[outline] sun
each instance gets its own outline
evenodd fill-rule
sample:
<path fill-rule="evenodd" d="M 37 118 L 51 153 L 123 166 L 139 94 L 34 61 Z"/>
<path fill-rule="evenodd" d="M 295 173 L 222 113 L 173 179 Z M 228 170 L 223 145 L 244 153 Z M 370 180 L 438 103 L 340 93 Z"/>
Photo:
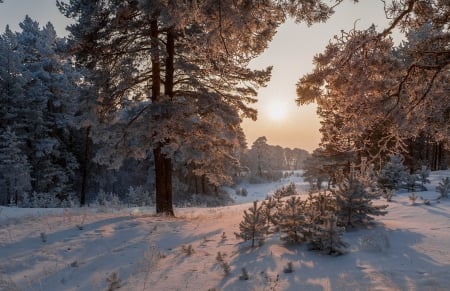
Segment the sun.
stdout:
<path fill-rule="evenodd" d="M 283 120 L 287 118 L 288 108 L 287 104 L 285 102 L 277 101 L 273 101 L 268 104 L 266 109 L 269 119 L 275 121 L 279 121 Z"/>

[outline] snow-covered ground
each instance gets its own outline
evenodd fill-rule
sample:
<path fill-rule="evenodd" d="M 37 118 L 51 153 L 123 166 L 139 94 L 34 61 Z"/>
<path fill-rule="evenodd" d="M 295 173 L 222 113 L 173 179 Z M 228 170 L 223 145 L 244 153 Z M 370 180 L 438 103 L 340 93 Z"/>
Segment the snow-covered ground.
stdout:
<path fill-rule="evenodd" d="M 276 183 L 257 185 L 241 185 L 249 191 L 247 197 L 236 197 L 237 205 L 215 208 L 192 208 L 176 209 L 177 218 L 155 217 L 153 209 L 139 208 L 105 212 L 97 209 L 34 209 L 0 208 L 0 290 L 105 290 L 115 281 L 120 284 L 122 290 L 450 290 L 450 199 L 425 205 L 420 200 L 413 207 L 408 198 L 409 193 L 399 192 L 389 204 L 387 216 L 376 218 L 377 225 L 371 228 L 347 232 L 343 237 L 350 245 L 347 255 L 332 257 L 307 250 L 306 246 L 289 246 L 282 243 L 276 234 L 269 238 L 262 247 L 251 249 L 247 243 L 243 243 L 235 237 L 243 211 L 249 207 L 251 201 L 264 199 L 268 193 L 282 185 L 293 181 L 301 191 L 307 188 L 300 178 L 295 177 Z M 450 171 L 432 172 L 432 184 L 426 185 L 430 191 L 416 193 L 426 199 L 437 198 L 435 187 L 442 177 L 450 176 Z M 239 280 L 243 266 L 248 271 L 249 280 Z M 292 261 L 293 272 L 287 274 L 282 271 Z M 229 274 L 224 275 L 224 263 L 230 267 Z M 222 255 L 223 263 L 216 258 L 219 251 Z"/>

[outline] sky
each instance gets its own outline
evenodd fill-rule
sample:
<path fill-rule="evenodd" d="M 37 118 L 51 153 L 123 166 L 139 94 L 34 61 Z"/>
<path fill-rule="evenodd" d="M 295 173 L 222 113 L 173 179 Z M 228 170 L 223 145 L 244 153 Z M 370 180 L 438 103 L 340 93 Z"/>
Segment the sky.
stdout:
<path fill-rule="evenodd" d="M 262 68 L 273 65 L 271 82 L 265 88 L 261 88 L 258 93 L 258 102 L 255 106 L 258 111 L 258 121 L 253 121 L 248 119 L 243 122 L 242 126 L 246 135 L 249 148 L 258 137 L 265 136 L 269 144 L 292 148 L 301 148 L 311 152 L 318 147 L 320 140 L 320 122 L 316 114 L 316 108 L 315 104 L 300 107 L 295 104 L 296 94 L 296 84 L 299 79 L 313 69 L 313 57 L 318 53 L 322 52 L 330 40 L 343 29 L 347 31 L 355 26 L 360 29 L 368 28 L 373 22 L 381 30 L 387 24 L 381 0 L 366 0 L 356 4 L 349 0 L 338 7 L 335 14 L 325 23 L 317 24 L 310 27 L 303 23 L 297 24 L 291 20 L 280 26 L 275 36 L 264 53 L 251 63 L 251 68 Z M 18 24 L 28 15 L 42 26 L 49 21 L 53 23 L 59 36 L 67 35 L 65 28 L 68 21 L 56 8 L 56 0 L 5 0 L 0 6 L 0 29 L 2 33 L 8 23 L 12 30 L 20 31 Z"/>

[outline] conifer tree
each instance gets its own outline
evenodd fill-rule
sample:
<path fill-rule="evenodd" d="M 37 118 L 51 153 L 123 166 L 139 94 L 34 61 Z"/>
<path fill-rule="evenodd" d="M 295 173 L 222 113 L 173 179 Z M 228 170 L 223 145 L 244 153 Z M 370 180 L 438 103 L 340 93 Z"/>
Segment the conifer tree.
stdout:
<path fill-rule="evenodd" d="M 278 225 L 280 230 L 284 235 L 280 238 L 287 242 L 298 243 L 305 240 L 305 224 L 306 220 L 305 211 L 305 202 L 301 200 L 301 198 L 296 196 L 292 196 L 286 200 L 280 208 L 278 212 L 278 218 L 279 216 Z"/>
<path fill-rule="evenodd" d="M 428 179 L 430 174 L 430 170 L 426 165 L 422 165 L 416 172 L 416 173 L 421 184 L 423 190 L 426 190 L 425 184 L 430 183 L 430 180 Z"/>
<path fill-rule="evenodd" d="M 394 190 L 398 189 L 405 183 L 408 176 L 408 173 L 405 166 L 403 164 L 403 158 L 399 155 L 392 155 L 389 160 L 382 169 L 379 175 L 378 179 L 378 183 L 379 187 L 383 189 Z"/>
<path fill-rule="evenodd" d="M 354 227 L 358 225 L 364 224 L 374 219 L 372 216 L 384 215 L 388 212 L 383 209 L 387 209 L 387 205 L 373 205 L 372 200 L 378 197 L 378 194 L 368 191 L 362 183 L 354 176 L 350 174 L 350 177 L 343 179 L 341 183 L 339 183 L 337 189 L 333 190 L 333 194 L 336 196 L 337 210 L 336 214 L 339 225 L 347 227 Z"/>
<path fill-rule="evenodd" d="M 262 203 L 263 208 L 265 215 L 267 219 L 267 224 L 269 227 L 269 232 L 270 230 L 270 226 L 277 227 L 279 219 L 278 214 L 278 210 L 282 202 L 278 199 L 275 198 L 271 196 L 268 196 Z"/>
<path fill-rule="evenodd" d="M 73 68 L 63 57 L 65 50 L 65 41 L 57 37 L 53 25 L 49 23 L 41 29 L 37 22 L 26 16 L 23 22 L 19 24 L 22 30 L 17 36 L 18 49 L 23 56 L 24 62 L 21 67 L 21 72 L 27 81 L 23 86 L 24 96 L 27 102 L 16 107 L 18 113 L 14 120 L 16 130 L 26 146 L 24 150 L 29 158 L 32 168 L 31 172 L 33 189 L 39 193 L 46 193 L 54 198 L 65 200 L 73 193 L 73 182 L 78 164 L 70 148 L 70 131 L 74 126 L 74 116 L 76 109 L 77 99 L 76 80 Z"/>
<path fill-rule="evenodd" d="M 317 225 L 310 241 L 310 248 L 316 250 L 320 250 L 329 255 L 340 255 L 345 253 L 345 248 L 349 245 L 343 241 L 341 237 L 345 229 L 346 228 L 337 226 L 337 217 L 332 214 L 328 214 L 324 219 L 324 223 L 320 225 Z"/>
<path fill-rule="evenodd" d="M 243 142 L 243 137 L 240 125 L 242 118 L 256 118 L 256 111 L 248 105 L 254 103 L 257 89 L 267 83 L 271 69 L 253 70 L 248 68 L 249 62 L 264 50 L 280 24 L 290 15 L 301 21 L 311 22 L 327 20 L 333 9 L 320 1 L 264 1 L 256 3 L 249 1 L 96 1 L 72 0 L 68 3 L 57 1 L 58 8 L 67 16 L 77 21 L 69 26 L 74 52 L 79 63 L 93 70 L 98 93 L 96 108 L 98 125 L 92 127 L 91 135 L 97 137 L 97 143 L 107 143 L 106 150 L 99 154 L 105 162 L 121 160 L 127 156 L 142 157 L 151 148 L 155 163 L 156 212 L 173 215 L 172 196 L 172 171 L 176 157 L 189 162 L 199 176 L 211 178 L 211 184 L 223 178 L 223 169 L 217 166 L 217 159 L 233 156 Z M 201 155 L 188 155 L 200 151 L 215 158 L 208 159 Z M 203 169 L 210 168 L 213 173 L 209 176 Z"/>
<path fill-rule="evenodd" d="M 237 237 L 241 238 L 245 241 L 251 240 L 251 246 L 254 247 L 256 241 L 260 245 L 264 240 L 267 234 L 269 226 L 267 224 L 267 218 L 265 214 L 263 205 L 258 206 L 258 202 L 254 200 L 253 206 L 247 210 L 244 210 L 244 214 L 243 221 L 241 221 L 239 225 L 240 233 L 235 233 Z"/>
<path fill-rule="evenodd" d="M 439 198 L 448 198 L 450 191 L 450 178 L 448 177 L 444 178 L 443 178 L 436 187 L 436 191 L 440 194 Z"/>
<path fill-rule="evenodd" d="M 0 205 L 7 205 L 12 203 L 17 205 L 21 203 L 23 199 L 31 189 L 30 165 L 26 156 L 21 150 L 21 145 L 15 133 L 14 134 L 9 127 L 3 130 L 0 130 L 0 190 Z"/>
<path fill-rule="evenodd" d="M 381 29 L 373 25 L 365 29 L 354 28 L 349 31 L 341 31 L 327 46 L 324 52 L 317 54 L 314 61 L 316 66 L 313 72 L 302 77 L 297 84 L 298 104 L 306 104 L 316 100 L 318 107 L 318 113 L 322 118 L 322 145 L 344 151 L 355 151 L 381 162 L 388 155 L 407 151 L 406 142 L 408 138 L 414 139 L 425 132 L 439 146 L 449 143 L 448 115 L 449 105 L 448 83 L 450 59 L 448 53 L 448 27 L 450 6 L 449 2 L 436 0 L 425 1 L 417 0 L 393 0 L 384 2 L 384 11 L 390 22 L 386 27 Z M 392 40 L 391 32 L 395 29 L 404 34 L 405 41 L 398 45 Z"/>

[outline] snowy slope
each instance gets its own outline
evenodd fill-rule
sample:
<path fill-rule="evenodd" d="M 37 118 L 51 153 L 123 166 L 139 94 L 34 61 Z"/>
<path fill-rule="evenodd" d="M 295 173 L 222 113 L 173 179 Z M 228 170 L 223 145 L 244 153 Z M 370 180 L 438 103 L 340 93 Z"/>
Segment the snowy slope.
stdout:
<path fill-rule="evenodd" d="M 263 198 L 281 184 L 275 183 L 262 185 L 245 185 L 249 193 L 248 197 L 240 197 L 237 205 L 217 208 L 188 208 L 176 210 L 177 218 L 155 217 L 152 209 L 129 209 L 118 211 L 102 212 L 96 209 L 31 209 L 0 208 L 0 290 L 106 290 L 114 272 L 120 280 L 120 290 L 448 290 L 450 285 L 450 200 L 434 201 L 428 206 L 419 201 L 413 206 L 408 198 L 409 193 L 401 192 L 390 201 L 387 215 L 376 219 L 379 223 L 374 228 L 347 232 L 344 237 L 350 244 L 349 253 L 343 256 L 332 257 L 309 251 L 303 246 L 284 245 L 276 235 L 269 238 L 261 248 L 250 249 L 248 243 L 243 243 L 234 236 L 242 217 L 242 212 L 250 206 L 250 201 Z M 442 177 L 450 176 L 450 171 L 432 173 L 432 185 L 427 185 L 429 191 L 417 193 L 424 198 L 433 199 L 437 197 L 434 187 Z M 290 178 L 282 183 L 295 182 L 298 188 L 303 189 L 304 185 L 300 178 Z M 249 280 L 239 280 L 243 266 L 249 272 Z M 283 273 L 288 262 L 292 262 L 294 273 Z M 229 275 L 224 274 L 224 263 L 230 267 Z M 222 254 L 223 262 L 217 261 L 217 252 Z"/>

